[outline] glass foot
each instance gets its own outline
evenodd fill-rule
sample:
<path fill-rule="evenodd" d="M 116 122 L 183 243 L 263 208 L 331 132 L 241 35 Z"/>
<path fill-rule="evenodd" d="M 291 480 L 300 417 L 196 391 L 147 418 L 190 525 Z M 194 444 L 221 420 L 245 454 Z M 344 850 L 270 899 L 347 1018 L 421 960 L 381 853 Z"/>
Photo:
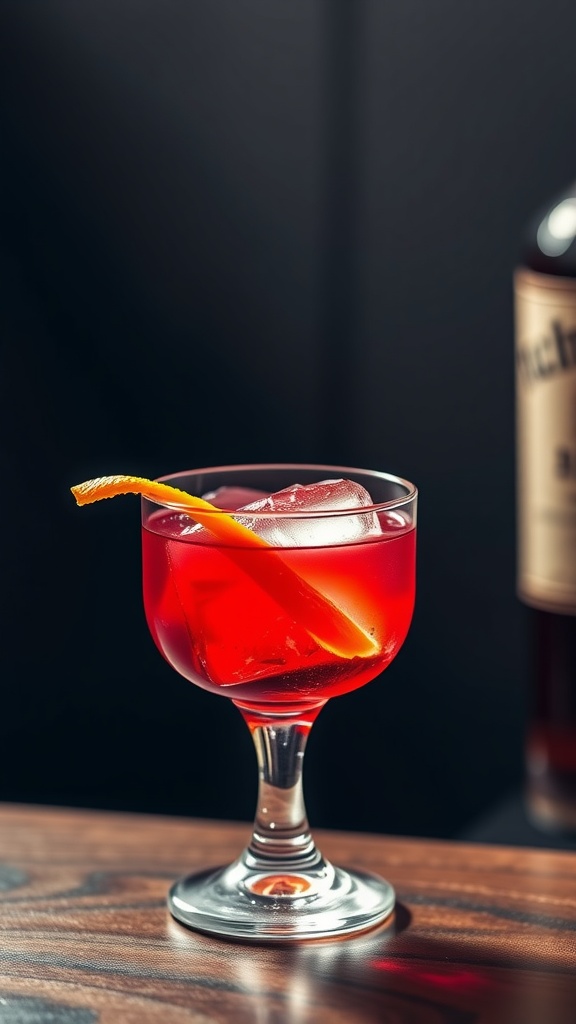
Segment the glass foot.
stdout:
<path fill-rule="evenodd" d="M 335 867 L 323 860 L 313 868 L 300 870 L 292 864 L 287 870 L 250 867 L 242 857 L 230 866 L 189 876 L 178 881 L 171 888 L 168 897 L 168 909 L 178 921 L 193 929 L 230 938 L 284 942 L 294 940 L 343 936 L 366 930 L 384 921 L 394 909 L 396 895 L 391 885 L 379 876 Z"/>

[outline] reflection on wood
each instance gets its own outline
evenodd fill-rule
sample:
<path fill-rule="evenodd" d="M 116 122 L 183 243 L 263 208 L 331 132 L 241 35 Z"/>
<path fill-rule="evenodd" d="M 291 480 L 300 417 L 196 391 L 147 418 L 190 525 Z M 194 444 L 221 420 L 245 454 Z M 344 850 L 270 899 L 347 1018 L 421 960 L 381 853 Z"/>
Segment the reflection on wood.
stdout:
<path fill-rule="evenodd" d="M 168 886 L 175 878 L 196 868 L 224 863 L 236 855 L 248 837 L 249 826 L 141 816 L 4 805 L 0 811 L 0 1020 L 22 1024 L 118 1024 L 236 1022 L 240 1024 L 499 1024 L 574 1024 L 576 1013 L 576 854 L 318 832 L 319 845 L 330 859 L 379 871 L 395 885 L 400 899 L 394 920 L 384 928 L 350 939 L 268 947 L 222 941 L 188 931 L 171 919 L 164 905 Z"/>

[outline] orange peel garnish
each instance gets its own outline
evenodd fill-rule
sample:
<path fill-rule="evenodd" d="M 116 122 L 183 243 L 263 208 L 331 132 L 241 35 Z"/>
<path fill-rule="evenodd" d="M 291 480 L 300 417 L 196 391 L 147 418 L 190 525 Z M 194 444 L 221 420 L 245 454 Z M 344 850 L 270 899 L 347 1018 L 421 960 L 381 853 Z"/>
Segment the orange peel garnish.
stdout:
<path fill-rule="evenodd" d="M 296 621 L 304 627 L 320 646 L 338 656 L 348 659 L 355 657 L 373 657 L 379 653 L 381 645 L 341 610 L 287 565 L 279 550 L 227 513 L 206 501 L 165 483 L 127 474 L 94 478 L 70 488 L 79 506 L 122 494 L 135 493 L 188 515 L 226 545 L 226 555 L 237 561 L 246 548 L 267 548 L 273 556 L 262 559 L 241 560 L 241 565 L 283 608 Z"/>

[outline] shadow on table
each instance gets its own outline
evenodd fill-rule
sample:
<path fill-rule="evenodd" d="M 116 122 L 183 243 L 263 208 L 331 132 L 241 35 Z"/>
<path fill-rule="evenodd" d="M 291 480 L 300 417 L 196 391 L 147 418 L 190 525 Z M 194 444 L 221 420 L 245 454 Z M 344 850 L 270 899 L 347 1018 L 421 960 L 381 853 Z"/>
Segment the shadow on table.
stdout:
<path fill-rule="evenodd" d="M 191 943 L 195 964 L 215 956 L 222 961 L 219 971 L 210 966 L 210 977 L 218 976 L 234 1009 L 235 1019 L 260 1024 L 326 1024 L 506 1024 L 575 1024 L 576 982 L 571 966 L 556 957 L 552 948 L 547 958 L 545 940 L 534 949 L 534 957 L 519 953 L 503 954 L 487 932 L 462 933 L 456 938 L 426 937 L 410 931 L 410 912 L 400 904 L 394 920 L 387 926 L 354 938 L 279 946 L 242 946 L 185 932 L 176 923 L 178 945 Z M 219 989 L 219 1002 L 225 994 Z"/>

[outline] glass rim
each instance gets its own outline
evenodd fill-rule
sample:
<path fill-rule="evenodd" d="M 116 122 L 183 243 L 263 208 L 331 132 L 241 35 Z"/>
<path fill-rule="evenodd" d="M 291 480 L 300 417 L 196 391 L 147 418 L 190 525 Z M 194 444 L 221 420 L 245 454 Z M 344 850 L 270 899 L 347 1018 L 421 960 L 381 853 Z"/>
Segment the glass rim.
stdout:
<path fill-rule="evenodd" d="M 258 471 L 304 471 L 336 473 L 344 478 L 348 475 L 364 476 L 400 486 L 406 489 L 405 494 L 385 501 L 342 509 L 288 510 L 248 510 L 247 515 L 255 519 L 300 519 L 323 518 L 377 513 L 403 507 L 415 501 L 418 496 L 418 488 L 406 478 L 382 471 L 341 465 L 322 463 L 300 463 L 242 463 L 202 467 L 174 472 L 154 478 L 158 482 L 169 484 L 178 478 L 211 474 L 219 474 Z M 142 502 L 180 511 L 190 511 L 190 508 L 175 502 L 158 501 L 142 496 Z M 242 510 L 219 508 L 213 510 L 205 510 L 206 515 L 235 515 Z M 333 475 L 325 479 L 335 479 Z"/>

